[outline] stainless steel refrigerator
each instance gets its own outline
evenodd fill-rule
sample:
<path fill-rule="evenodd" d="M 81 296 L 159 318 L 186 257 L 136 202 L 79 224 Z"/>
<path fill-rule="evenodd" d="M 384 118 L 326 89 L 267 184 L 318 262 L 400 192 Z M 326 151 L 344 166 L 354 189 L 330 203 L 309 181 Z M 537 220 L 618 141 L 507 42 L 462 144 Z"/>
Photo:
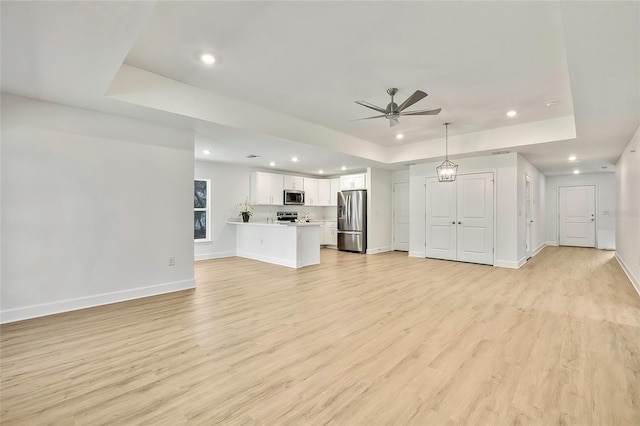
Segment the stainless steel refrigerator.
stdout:
<path fill-rule="evenodd" d="M 339 250 L 363 253 L 366 253 L 367 243 L 367 237 L 366 233 L 367 225 L 367 215 L 366 211 L 367 203 L 367 190 L 347 190 L 338 192 L 337 219 L 337 246 Z"/>

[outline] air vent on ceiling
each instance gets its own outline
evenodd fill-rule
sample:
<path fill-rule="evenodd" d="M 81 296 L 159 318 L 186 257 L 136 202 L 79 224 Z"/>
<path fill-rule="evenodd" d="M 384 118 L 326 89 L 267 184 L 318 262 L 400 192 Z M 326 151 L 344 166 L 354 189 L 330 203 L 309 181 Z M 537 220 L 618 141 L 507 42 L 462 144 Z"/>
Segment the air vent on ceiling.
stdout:
<path fill-rule="evenodd" d="M 250 159 L 262 157 L 260 155 L 250 154 L 245 157 L 249 159 Z"/>
<path fill-rule="evenodd" d="M 492 152 L 492 155 L 498 155 L 507 154 L 511 152 L 506 150 L 504 151 L 498 151 Z"/>

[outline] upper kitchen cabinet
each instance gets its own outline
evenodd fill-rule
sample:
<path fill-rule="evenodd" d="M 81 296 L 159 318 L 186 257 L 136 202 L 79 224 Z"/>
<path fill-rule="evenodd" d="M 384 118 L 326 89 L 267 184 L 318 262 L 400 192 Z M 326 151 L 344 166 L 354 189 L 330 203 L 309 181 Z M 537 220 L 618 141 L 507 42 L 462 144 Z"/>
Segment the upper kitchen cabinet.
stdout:
<path fill-rule="evenodd" d="M 319 205 L 324 206 L 331 206 L 331 181 L 328 179 L 319 179 L 318 182 L 318 193 Z"/>
<path fill-rule="evenodd" d="M 284 183 L 283 175 L 261 172 L 253 172 L 251 175 L 251 189 L 250 187 L 251 200 L 253 204 L 262 205 L 283 205 L 283 181 Z"/>
<path fill-rule="evenodd" d="M 303 190 L 303 178 L 299 176 L 284 175 L 284 188 L 282 189 L 297 190 Z"/>
<path fill-rule="evenodd" d="M 337 194 L 340 190 L 340 178 L 334 178 L 330 179 L 318 179 L 318 197 L 320 206 L 337 206 Z"/>
<path fill-rule="evenodd" d="M 303 180 L 303 186 L 305 193 L 305 205 L 310 206 L 315 206 L 324 205 L 319 196 L 319 183 L 321 180 L 314 178 L 308 178 L 304 177 Z"/>
<path fill-rule="evenodd" d="M 366 189 L 366 172 L 361 174 L 347 175 L 340 177 L 340 190 L 362 189 Z"/>

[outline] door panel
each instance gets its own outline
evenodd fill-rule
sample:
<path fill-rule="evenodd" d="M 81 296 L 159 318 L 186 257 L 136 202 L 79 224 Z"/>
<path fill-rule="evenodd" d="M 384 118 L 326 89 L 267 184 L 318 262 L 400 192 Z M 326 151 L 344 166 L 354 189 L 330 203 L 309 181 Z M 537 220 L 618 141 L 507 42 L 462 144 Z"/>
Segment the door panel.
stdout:
<path fill-rule="evenodd" d="M 438 182 L 437 178 L 428 178 L 426 184 L 426 257 L 450 260 L 456 260 L 456 187 L 455 182 Z"/>
<path fill-rule="evenodd" d="M 462 199 L 464 202 L 459 207 L 459 211 L 458 216 L 462 215 L 463 218 L 482 218 L 486 216 L 485 196 L 487 181 L 482 177 L 477 177 L 461 176 L 458 186 L 458 191 L 462 190 Z"/>
<path fill-rule="evenodd" d="M 533 224 L 534 222 L 532 214 L 533 212 L 532 205 L 533 201 L 532 196 L 532 189 L 533 183 L 531 177 L 527 175 L 525 178 L 525 253 L 527 258 L 530 258 L 532 254 L 532 240 Z"/>
<path fill-rule="evenodd" d="M 584 186 L 564 187 L 558 188 L 559 206 L 559 244 L 567 246 L 595 247 L 595 186 L 589 185 Z"/>
<path fill-rule="evenodd" d="M 409 195 L 409 184 L 405 182 L 406 183 L 395 183 L 393 187 L 394 199 L 394 222 L 393 249 L 396 250 L 408 251 L 409 249 Z"/>
<path fill-rule="evenodd" d="M 466 226 L 465 231 L 462 235 L 461 242 L 461 249 L 463 253 L 476 254 L 481 254 L 486 253 L 487 249 L 486 244 L 486 234 L 487 230 L 483 227 L 474 227 Z"/>
<path fill-rule="evenodd" d="M 457 260 L 461 261 L 486 264 L 493 264 L 493 203 L 493 173 L 479 173 L 477 174 L 462 175 L 457 178 L 458 183 L 457 200 L 458 207 L 457 224 Z"/>

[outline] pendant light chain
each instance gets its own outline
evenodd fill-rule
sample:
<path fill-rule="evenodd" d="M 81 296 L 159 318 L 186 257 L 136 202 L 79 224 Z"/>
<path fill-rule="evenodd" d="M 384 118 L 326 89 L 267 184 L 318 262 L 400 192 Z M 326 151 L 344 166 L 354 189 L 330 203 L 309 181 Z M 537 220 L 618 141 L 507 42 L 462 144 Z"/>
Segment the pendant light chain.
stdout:
<path fill-rule="evenodd" d="M 457 175 L 457 171 L 458 165 L 448 160 L 448 126 L 450 123 L 446 122 L 448 123 L 444 123 L 445 129 L 445 161 L 436 168 L 439 183 L 440 182 L 450 182 L 455 181 Z"/>

